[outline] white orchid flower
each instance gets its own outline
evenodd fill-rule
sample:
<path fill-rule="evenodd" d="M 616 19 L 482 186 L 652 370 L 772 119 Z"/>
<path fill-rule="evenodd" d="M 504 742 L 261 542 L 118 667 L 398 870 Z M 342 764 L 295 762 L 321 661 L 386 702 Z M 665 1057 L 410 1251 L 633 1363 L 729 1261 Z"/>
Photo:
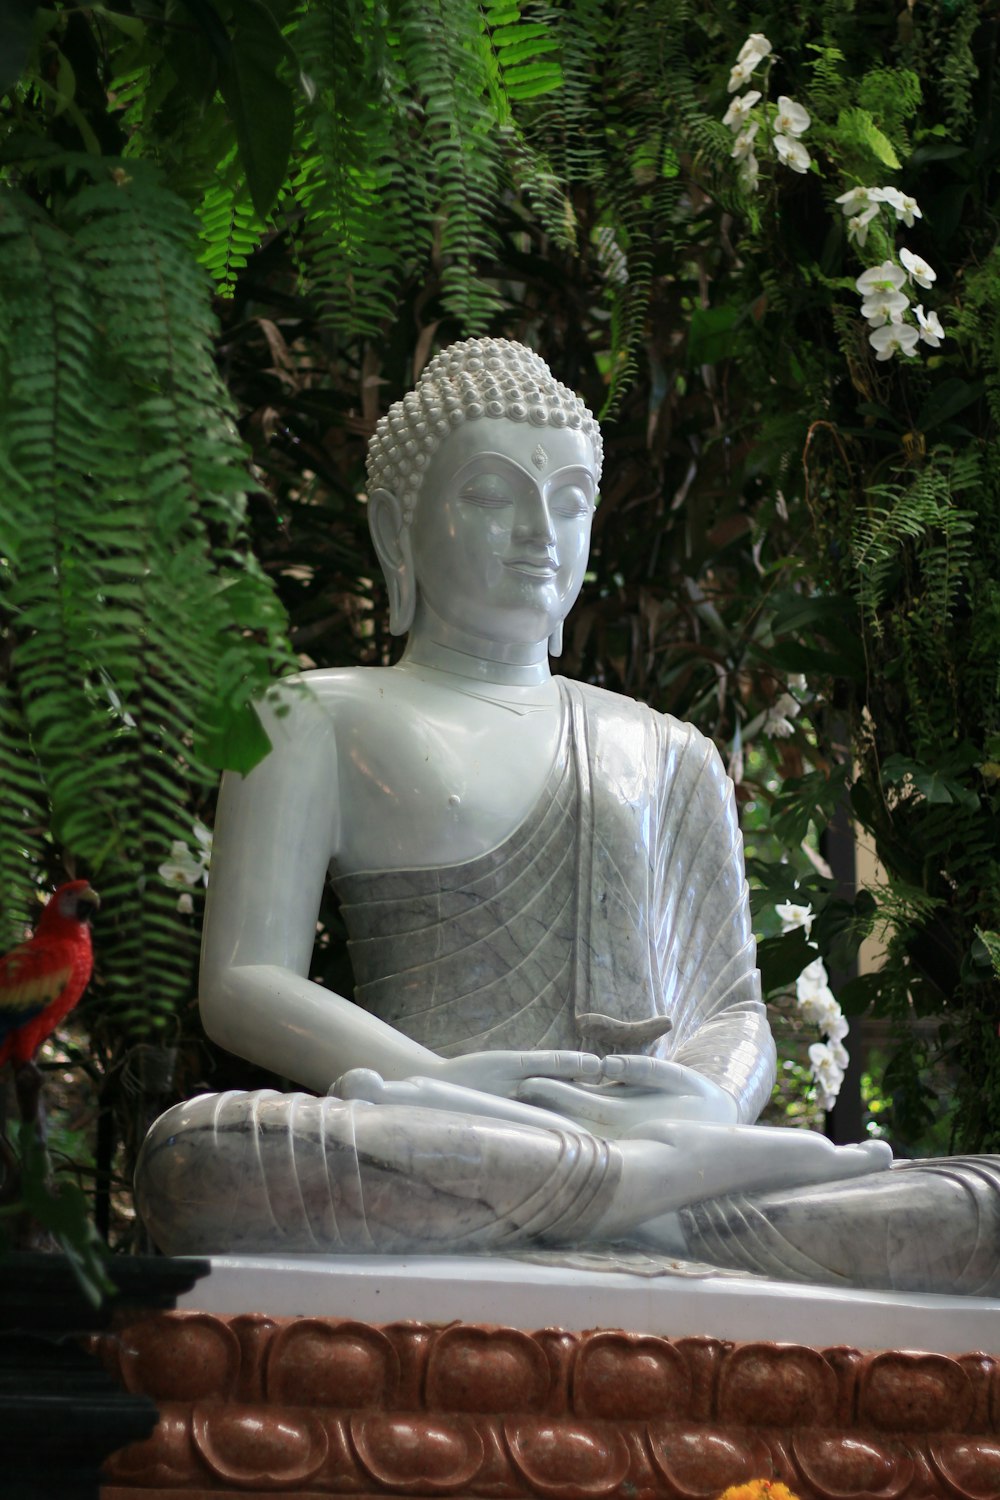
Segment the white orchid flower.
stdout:
<path fill-rule="evenodd" d="M 838 1096 L 844 1075 L 843 1070 L 838 1064 L 830 1048 L 824 1043 L 816 1043 L 809 1047 L 809 1055 L 812 1074 L 817 1085 L 818 1101 L 823 1109 L 830 1109 Z"/>
<path fill-rule="evenodd" d="M 801 973 L 797 982 L 797 990 L 801 988 L 802 994 L 828 989 L 829 980 L 823 959 L 817 956 Z M 810 944 L 814 949 L 816 944 Z"/>
<path fill-rule="evenodd" d="M 901 323 L 910 303 L 909 299 L 903 292 L 895 290 L 873 292 L 864 302 L 861 309 L 862 315 L 871 327 L 875 328 L 887 323 Z"/>
<path fill-rule="evenodd" d="M 862 186 L 855 186 L 839 196 L 834 200 L 841 206 L 845 216 L 852 217 L 881 202 L 880 190 Z"/>
<path fill-rule="evenodd" d="M 170 859 L 159 866 L 157 872 L 168 885 L 179 887 L 197 885 L 202 878 L 203 864 L 201 859 L 193 855 L 183 840 L 172 841 Z"/>
<path fill-rule="evenodd" d="M 727 85 L 727 92 L 732 93 L 742 88 L 750 79 L 754 70 L 762 60 L 763 54 L 751 52 L 745 58 L 737 62 L 732 68 Z"/>
<path fill-rule="evenodd" d="M 739 181 L 745 190 L 752 192 L 757 189 L 759 178 L 759 162 L 752 150 L 742 161 L 738 175 Z"/>
<path fill-rule="evenodd" d="M 876 351 L 876 358 L 880 361 L 890 360 L 896 352 L 911 357 L 915 356 L 918 339 L 918 329 L 906 324 L 886 323 L 869 334 L 869 342 Z"/>
<path fill-rule="evenodd" d="M 824 1042 L 816 1042 L 809 1047 L 809 1055 L 814 1075 L 823 1087 L 835 1095 L 842 1081 L 842 1070 L 837 1063 L 829 1046 Z"/>
<path fill-rule="evenodd" d="M 183 890 L 177 901 L 177 911 L 187 915 L 193 913 L 193 902 L 190 890 L 203 882 L 207 884 L 212 844 L 212 831 L 197 818 L 193 826 L 194 836 L 201 849 L 193 854 L 184 840 L 174 840 L 171 845 L 170 859 L 159 866 L 157 872 L 167 885 Z"/>
<path fill-rule="evenodd" d="M 754 90 L 732 99 L 723 118 L 723 124 L 727 125 L 735 132 L 740 132 L 752 108 L 762 97 L 759 90 Z"/>
<path fill-rule="evenodd" d="M 769 55 L 773 49 L 771 43 L 764 33 L 752 33 L 743 44 L 738 55 L 738 61 L 742 63 L 752 54 L 756 56 L 758 61 Z"/>
<path fill-rule="evenodd" d="M 848 220 L 847 229 L 848 240 L 860 248 L 866 243 L 868 232 L 868 227 L 879 211 L 879 205 L 871 204 L 864 211 Z"/>
<path fill-rule="evenodd" d="M 775 911 L 782 923 L 782 933 L 786 934 L 798 928 L 803 928 L 808 938 L 814 918 L 811 905 L 800 905 L 792 903 L 784 903 L 775 905 Z"/>
<path fill-rule="evenodd" d="M 786 136 L 800 137 L 809 127 L 812 119 L 805 108 L 787 96 L 779 96 L 777 103 L 778 112 L 774 124 L 775 131 Z"/>
<path fill-rule="evenodd" d="M 900 266 L 888 260 L 877 267 L 870 268 L 857 278 L 855 285 L 859 293 L 866 298 L 876 291 L 901 290 L 906 280 L 906 273 Z"/>
<path fill-rule="evenodd" d="M 831 990 L 826 989 L 825 993 L 807 996 L 805 1000 L 799 1002 L 799 1009 L 805 1019 L 817 1026 L 829 1042 L 832 1033 L 843 1026 L 844 1020 L 842 1012 Z M 840 1037 L 834 1039 L 839 1043 Z"/>
<path fill-rule="evenodd" d="M 902 210 L 903 196 L 899 189 L 892 187 L 886 187 L 878 189 L 879 199 L 894 209 L 898 213 Z"/>
<path fill-rule="evenodd" d="M 849 1023 L 838 1003 L 836 1010 L 824 1024 L 823 1028 L 832 1047 L 834 1043 L 842 1043 L 843 1039 L 849 1032 Z"/>
<path fill-rule="evenodd" d="M 773 138 L 773 143 L 780 160 L 793 171 L 802 174 L 806 173 L 811 163 L 811 157 L 801 142 L 792 137 L 776 134 Z"/>
<path fill-rule="evenodd" d="M 919 327 L 918 337 L 930 346 L 935 348 L 940 346 L 941 341 L 946 335 L 937 313 L 933 311 L 925 314 L 923 306 L 918 304 L 914 309 Z"/>
<path fill-rule="evenodd" d="M 916 218 L 923 218 L 922 213 L 915 200 L 911 197 L 903 195 L 901 211 L 897 215 L 907 227 L 912 227 Z"/>
<path fill-rule="evenodd" d="M 794 732 L 794 726 L 792 722 L 800 710 L 800 705 L 796 699 L 788 693 L 784 693 L 768 708 L 763 726 L 763 733 L 769 738 L 789 738 Z"/>
<path fill-rule="evenodd" d="M 828 1039 L 828 1046 L 835 1065 L 845 1071 L 849 1063 L 849 1054 L 839 1039 Z"/>
<path fill-rule="evenodd" d="M 900 260 L 914 282 L 928 290 L 936 279 L 936 273 L 922 258 L 903 247 L 900 251 Z"/>
<path fill-rule="evenodd" d="M 915 199 L 892 187 L 887 187 L 880 190 L 881 200 L 894 209 L 897 220 L 904 222 L 907 227 L 912 227 L 915 219 L 922 217 L 922 213 Z"/>
<path fill-rule="evenodd" d="M 753 122 L 746 125 L 735 138 L 734 145 L 730 155 L 737 161 L 743 161 L 752 153 L 753 142 L 759 127 L 757 122 Z"/>

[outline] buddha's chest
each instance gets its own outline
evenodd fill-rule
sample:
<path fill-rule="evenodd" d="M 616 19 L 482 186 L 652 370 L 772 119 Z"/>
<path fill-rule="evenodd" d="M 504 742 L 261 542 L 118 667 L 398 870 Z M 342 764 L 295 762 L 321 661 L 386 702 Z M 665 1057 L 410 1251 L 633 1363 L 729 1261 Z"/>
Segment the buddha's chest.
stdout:
<path fill-rule="evenodd" d="M 431 692 L 415 704 L 409 695 L 337 733 L 341 819 L 336 866 L 345 871 L 431 867 L 464 862 L 499 846 L 537 806 L 556 761 L 566 751 L 559 703 L 522 713 L 480 698 L 452 701 L 456 695 Z"/>

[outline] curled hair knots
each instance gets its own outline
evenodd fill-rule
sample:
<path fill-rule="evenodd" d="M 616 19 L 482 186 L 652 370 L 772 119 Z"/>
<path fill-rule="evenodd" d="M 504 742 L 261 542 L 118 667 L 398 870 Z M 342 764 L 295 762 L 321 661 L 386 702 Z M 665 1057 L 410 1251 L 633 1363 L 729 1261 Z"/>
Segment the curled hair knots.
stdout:
<path fill-rule="evenodd" d="M 582 401 L 565 385 L 555 380 L 542 358 L 525 346 L 502 338 L 467 339 L 438 353 L 427 365 L 416 385 L 379 420 L 368 450 L 369 489 L 385 488 L 394 492 L 402 504 L 404 524 L 411 520 L 425 470 L 434 452 L 450 431 L 465 421 L 489 418 L 583 431 L 593 446 L 598 477 L 604 456 L 599 424 Z"/>

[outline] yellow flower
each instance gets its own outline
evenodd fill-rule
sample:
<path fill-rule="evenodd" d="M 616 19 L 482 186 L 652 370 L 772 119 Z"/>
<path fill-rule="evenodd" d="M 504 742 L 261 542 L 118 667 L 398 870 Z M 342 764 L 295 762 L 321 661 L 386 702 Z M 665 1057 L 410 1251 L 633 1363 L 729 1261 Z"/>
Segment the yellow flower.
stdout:
<path fill-rule="evenodd" d="M 727 1488 L 718 1500 L 799 1500 L 783 1483 L 760 1479 Z"/>

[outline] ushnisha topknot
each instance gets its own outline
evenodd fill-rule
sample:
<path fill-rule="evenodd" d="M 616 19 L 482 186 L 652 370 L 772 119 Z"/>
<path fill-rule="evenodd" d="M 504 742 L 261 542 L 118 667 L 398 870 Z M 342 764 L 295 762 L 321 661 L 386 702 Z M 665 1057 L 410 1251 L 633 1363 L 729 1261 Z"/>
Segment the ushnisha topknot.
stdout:
<path fill-rule="evenodd" d="M 524 345 L 504 339 L 474 338 L 453 345 L 436 355 L 423 372 L 415 387 L 380 419 L 369 445 L 367 466 L 370 492 L 382 487 L 395 493 L 402 505 L 404 525 L 411 523 L 423 474 L 435 450 L 448 433 L 464 421 L 499 417 L 536 426 L 567 427 L 581 430 L 592 442 L 598 479 L 604 454 L 600 429 L 592 413 L 568 387 L 555 380 L 542 358 Z"/>

